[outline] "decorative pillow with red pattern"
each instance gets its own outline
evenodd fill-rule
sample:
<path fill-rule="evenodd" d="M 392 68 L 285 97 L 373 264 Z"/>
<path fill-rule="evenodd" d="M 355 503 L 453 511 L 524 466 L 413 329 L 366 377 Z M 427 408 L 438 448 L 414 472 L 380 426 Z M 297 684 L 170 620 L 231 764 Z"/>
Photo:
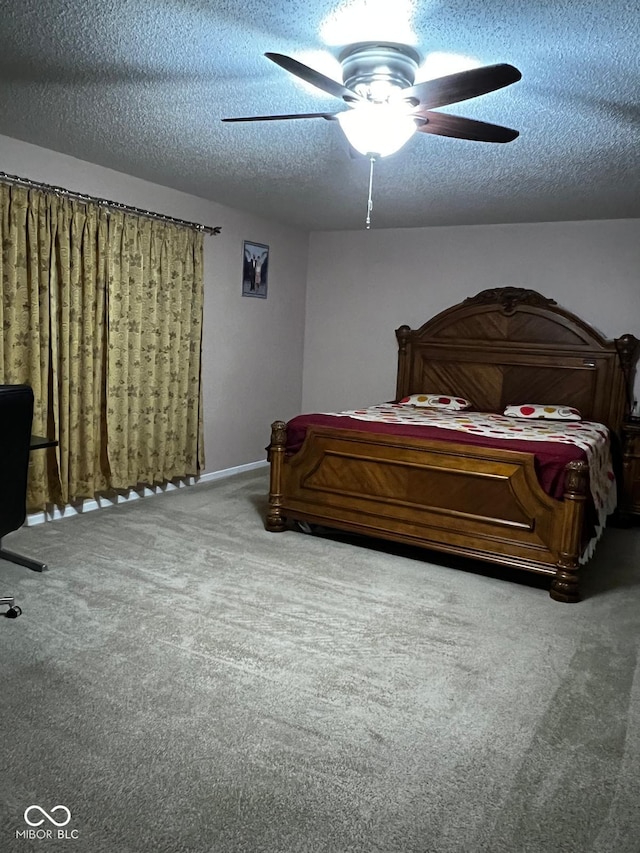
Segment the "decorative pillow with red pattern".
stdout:
<path fill-rule="evenodd" d="M 519 418 L 538 419 L 567 420 L 578 421 L 582 419 L 579 410 L 573 407 L 552 405 L 530 404 L 524 404 L 520 405 L 510 405 L 506 407 L 503 413 L 506 416 Z"/>
<path fill-rule="evenodd" d="M 466 399 L 449 395 L 425 394 L 414 394 L 398 401 L 403 405 L 410 405 L 420 407 L 443 409 L 455 411 L 465 410 L 471 408 L 471 403 Z"/>

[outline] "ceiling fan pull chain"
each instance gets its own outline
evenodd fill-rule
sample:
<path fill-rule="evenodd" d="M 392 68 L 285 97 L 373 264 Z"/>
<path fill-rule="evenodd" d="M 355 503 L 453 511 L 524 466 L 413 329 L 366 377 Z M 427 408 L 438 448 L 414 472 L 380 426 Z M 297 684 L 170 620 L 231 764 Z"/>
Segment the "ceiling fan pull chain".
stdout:
<path fill-rule="evenodd" d="M 369 178 L 368 199 L 367 208 L 366 229 L 369 230 L 371 226 L 371 213 L 373 206 L 372 196 L 373 174 L 374 167 L 375 157 L 371 156 L 370 159 L 370 173 Z"/>

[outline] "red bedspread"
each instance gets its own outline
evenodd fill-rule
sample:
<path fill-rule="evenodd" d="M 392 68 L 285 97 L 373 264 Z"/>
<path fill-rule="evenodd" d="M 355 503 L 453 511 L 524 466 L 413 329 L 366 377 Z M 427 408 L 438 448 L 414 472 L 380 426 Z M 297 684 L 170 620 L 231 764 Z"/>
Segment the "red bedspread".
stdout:
<path fill-rule="evenodd" d="M 576 445 L 553 442 L 533 441 L 513 439 L 506 440 L 473 433 L 458 434 L 446 429 L 421 425 L 385 423 L 363 420 L 358 420 L 352 417 L 313 413 L 315 414 L 303 414 L 293 418 L 287 425 L 287 454 L 292 455 L 302 447 L 309 426 L 318 426 L 380 434 L 405 436 L 433 440 L 438 440 L 483 446 L 530 453 L 534 455 L 534 462 L 539 481 L 544 491 L 549 495 L 557 499 L 562 498 L 564 487 L 564 469 L 567 463 L 574 460 L 587 461 L 587 453 Z"/>

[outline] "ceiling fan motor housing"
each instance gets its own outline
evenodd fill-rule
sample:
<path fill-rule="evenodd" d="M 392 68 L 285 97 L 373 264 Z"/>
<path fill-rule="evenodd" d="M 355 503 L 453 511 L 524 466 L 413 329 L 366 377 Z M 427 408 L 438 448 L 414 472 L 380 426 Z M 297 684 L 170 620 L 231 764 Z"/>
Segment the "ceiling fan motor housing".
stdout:
<path fill-rule="evenodd" d="M 413 85 L 421 57 L 411 46 L 389 42 L 363 42 L 347 46 L 341 53 L 338 58 L 342 66 L 344 86 L 365 97 L 371 98 L 381 82 L 388 87 L 403 89 Z"/>

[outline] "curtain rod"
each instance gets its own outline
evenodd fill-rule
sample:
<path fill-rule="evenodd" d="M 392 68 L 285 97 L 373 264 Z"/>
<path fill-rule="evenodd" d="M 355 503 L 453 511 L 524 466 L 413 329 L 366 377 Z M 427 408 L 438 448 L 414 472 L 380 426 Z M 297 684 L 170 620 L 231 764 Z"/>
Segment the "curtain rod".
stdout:
<path fill-rule="evenodd" d="M 208 234 L 220 234 L 221 226 L 207 226 L 197 223 L 176 218 L 112 201 L 72 191 L 59 187 L 8 174 L 0 171 L 0 181 L 25 187 L 37 189 L 53 193 L 59 196 L 70 198 L 82 202 L 91 202 L 103 207 L 116 209 L 153 219 L 167 222 L 190 228 Z"/>

